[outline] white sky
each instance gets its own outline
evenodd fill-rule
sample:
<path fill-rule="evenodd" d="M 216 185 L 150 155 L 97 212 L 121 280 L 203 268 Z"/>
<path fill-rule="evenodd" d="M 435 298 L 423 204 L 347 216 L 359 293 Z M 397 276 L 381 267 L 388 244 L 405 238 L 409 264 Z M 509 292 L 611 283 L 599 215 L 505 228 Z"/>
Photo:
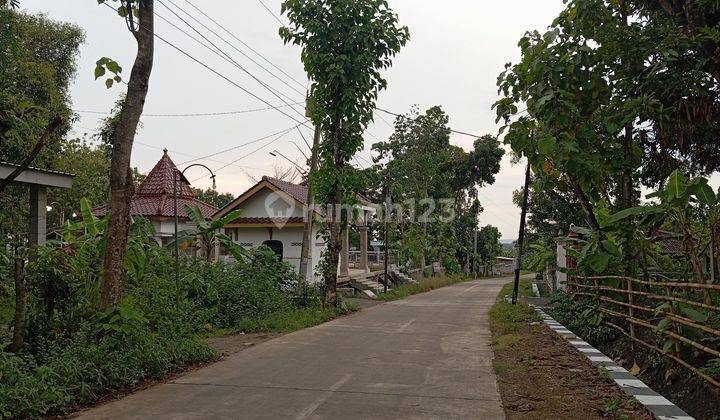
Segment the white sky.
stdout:
<path fill-rule="evenodd" d="M 469 0 L 390 0 L 391 7 L 399 14 L 401 24 L 409 26 L 411 40 L 395 59 L 394 65 L 386 74 L 390 88 L 379 95 L 378 107 L 405 114 L 414 103 L 423 109 L 440 104 L 449 115 L 452 128 L 480 135 L 499 131 L 491 105 L 497 99 L 496 80 L 506 62 L 518 60 L 519 50 L 516 44 L 525 31 L 546 28 L 562 8 L 562 0 L 507 0 L 500 2 Z M 278 112 L 271 110 L 240 115 L 193 118 L 175 118 L 143 117 L 133 153 L 132 164 L 147 173 L 161 156 L 163 147 L 170 149 L 171 156 L 179 166 L 195 156 L 208 155 L 291 127 L 297 123 Z M 114 12 L 92 0 L 24 0 L 21 5 L 30 12 L 44 12 L 54 19 L 76 23 L 86 31 L 87 42 L 81 47 L 78 75 L 70 91 L 76 110 L 109 111 L 124 85 L 107 90 L 101 80 L 93 80 L 94 61 L 103 56 L 114 58 L 124 68 L 123 77 L 129 78 L 135 52 L 135 42 L 122 21 Z M 267 106 L 156 39 L 156 54 L 145 113 L 207 113 L 262 108 Z M 279 22 L 256 0 L 189 0 L 225 26 L 239 38 L 298 80 L 305 81 L 297 47 L 284 46 L 277 33 Z M 250 155 L 273 138 L 201 161 L 214 169 L 251 154 L 217 173 L 218 191 L 239 194 L 251 185 L 247 172 L 257 177 L 271 173 L 274 165 L 289 165 L 281 158 L 269 156 L 269 152 L 276 149 L 300 163 L 304 159 L 290 140 L 306 149 L 299 134 L 295 131 Z M 492 224 L 499 228 L 504 238 L 517 238 L 520 211 L 513 205 L 511 195 L 523 182 L 523 167 L 511 165 L 507 156 L 495 184 L 481 189 L 480 196 L 485 212 L 480 216 L 481 224 Z M 254 80 L 161 20 L 156 19 L 156 32 L 255 94 L 275 105 L 282 103 Z M 225 43 L 207 35 L 236 61 L 270 85 L 301 101 L 303 97 L 266 73 Z M 390 135 L 392 128 L 378 117 L 366 134 L 365 150 L 353 164 L 364 167 L 372 144 Z M 77 133 L 95 131 L 99 116 L 81 113 L 82 118 L 74 125 Z M 188 30 L 157 0 L 156 12 Z M 458 135 L 451 138 L 453 143 L 470 149 L 473 138 Z M 224 36 L 234 45 L 267 67 L 273 69 L 234 39 Z M 262 0 L 279 15 L 281 0 Z M 194 180 L 205 175 L 204 170 L 193 168 L 187 177 Z M 175 4 L 197 15 L 185 0 L 172 0 Z M 206 178 L 194 182 L 194 186 L 207 187 L 211 182 Z M 381 117 L 392 124 L 392 117 L 381 113 Z M 311 141 L 311 133 L 306 128 L 305 135 Z"/>

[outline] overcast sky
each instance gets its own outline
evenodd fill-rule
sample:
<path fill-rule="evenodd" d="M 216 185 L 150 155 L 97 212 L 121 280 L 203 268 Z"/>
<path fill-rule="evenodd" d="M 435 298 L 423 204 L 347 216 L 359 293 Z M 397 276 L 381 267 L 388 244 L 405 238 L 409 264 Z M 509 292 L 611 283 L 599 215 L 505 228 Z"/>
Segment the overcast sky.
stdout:
<path fill-rule="evenodd" d="M 491 105 L 497 99 L 496 80 L 505 63 L 518 60 L 517 42 L 526 30 L 545 29 L 562 8 L 562 0 L 507 0 L 500 2 L 469 0 L 390 0 L 391 7 L 399 14 L 400 22 L 410 28 L 411 40 L 395 59 L 392 69 L 385 73 L 390 87 L 379 95 L 378 107 L 399 113 L 407 112 L 414 103 L 423 109 L 440 104 L 449 115 L 452 128 L 480 135 L 499 131 Z M 235 115 L 175 118 L 145 116 L 136 140 L 132 163 L 144 172 L 150 171 L 166 146 L 177 164 L 251 141 L 297 125 L 292 119 L 275 110 Z M 76 110 L 107 112 L 112 106 L 125 85 L 108 90 L 102 82 L 92 79 L 97 58 L 109 55 L 124 67 L 123 76 L 128 79 L 135 54 L 135 42 L 118 16 L 93 0 L 23 0 L 22 6 L 32 12 L 43 12 L 54 19 L 75 23 L 85 30 L 87 39 L 81 50 L 78 75 L 71 89 L 73 105 Z M 155 61 L 145 110 L 145 114 L 209 113 L 262 108 L 268 106 L 157 39 Z M 280 23 L 256 0 L 189 0 L 301 84 L 292 81 L 217 27 L 211 27 L 240 50 L 282 77 L 283 81 L 302 92 L 305 79 L 297 48 L 284 45 L 277 34 Z M 217 173 L 217 190 L 239 194 L 252 184 L 248 174 L 258 177 L 271 173 L 274 165 L 289 165 L 282 159 L 268 154 L 275 149 L 302 163 L 303 157 L 291 141 L 306 149 L 299 134 L 295 130 L 271 144 L 273 137 L 201 161 L 215 170 L 237 160 Z M 498 226 L 504 238 L 517 238 L 519 211 L 512 203 L 511 193 L 522 184 L 523 167 L 511 165 L 506 157 L 495 184 L 481 188 L 480 196 L 484 209 L 480 223 Z M 266 89 L 235 66 L 223 60 L 158 18 L 156 24 L 156 33 L 274 106 L 283 103 Z M 207 36 L 248 71 L 288 96 L 287 102 L 302 101 L 304 97 L 258 67 L 232 47 L 209 34 Z M 365 150 L 353 164 L 364 167 L 372 144 L 389 136 L 393 117 L 379 113 L 366 134 Z M 185 0 L 156 0 L 156 12 L 189 31 L 160 1 L 172 7 L 171 1 L 196 16 L 201 17 Z M 98 115 L 82 113 L 75 126 L 76 133 L 93 132 L 98 124 Z M 474 139 L 459 135 L 451 137 L 453 143 L 469 149 Z M 262 0 L 278 15 L 281 0 Z M 205 175 L 202 169 L 189 170 L 188 179 L 195 180 Z M 203 187 L 211 185 L 208 178 L 194 181 L 194 186 Z M 310 140 L 310 130 L 304 129 L 305 136 Z M 287 113 L 299 119 L 297 114 L 288 109 Z"/>

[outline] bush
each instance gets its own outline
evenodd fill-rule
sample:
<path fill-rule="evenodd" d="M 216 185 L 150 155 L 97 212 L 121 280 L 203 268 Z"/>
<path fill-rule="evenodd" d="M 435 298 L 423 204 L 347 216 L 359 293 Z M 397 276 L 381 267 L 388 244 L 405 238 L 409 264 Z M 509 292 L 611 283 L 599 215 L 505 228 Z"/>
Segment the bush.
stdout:
<path fill-rule="evenodd" d="M 92 402 L 104 394 L 129 389 L 143 380 L 161 378 L 171 372 L 176 371 L 189 363 L 206 362 L 216 357 L 215 353 L 204 341 L 192 336 L 167 338 L 143 326 L 121 334 L 112 334 L 98 337 L 94 330 L 95 326 L 88 325 L 75 335 L 73 340 L 57 340 L 42 354 L 42 365 L 32 355 L 16 355 L 0 353 L 0 415 L 4 417 L 25 418 L 37 418 L 49 413 L 62 412 L 65 407 Z"/>
<path fill-rule="evenodd" d="M 574 298 L 566 293 L 558 293 L 550 299 L 551 308 L 547 311 L 549 315 L 575 333 L 596 346 L 606 343 L 614 342 L 621 334 L 613 329 L 599 324 L 600 319 L 596 314 L 596 304 L 591 300 L 579 297 Z"/>
<path fill-rule="evenodd" d="M 300 283 L 290 264 L 277 261 L 275 254 L 265 247 L 250 251 L 246 259 L 235 264 L 213 263 L 185 258 L 181 266 L 180 305 L 176 303 L 175 261 L 170 252 L 147 239 L 152 225 L 135 220 L 125 263 L 125 292 L 122 304 L 103 312 L 98 311 L 101 258 L 103 242 L 99 221 L 88 219 L 79 231 L 91 232 L 78 237 L 67 235 L 64 245 L 52 244 L 41 248 L 27 266 L 28 292 L 28 330 L 24 352 L 16 355 L 0 353 L 0 417 L 33 418 L 65 412 L 70 407 L 88 404 L 106 395 L 129 389 L 146 380 L 161 378 L 190 364 L 212 360 L 217 354 L 199 337 L 210 330 L 243 328 L 248 331 L 292 331 L 332 319 L 344 311 L 320 307 L 316 289 Z M 0 291 L 0 310 L 5 311 L 8 292 L 4 286 Z M 7 284 L 7 258 L 3 268 L 0 284 Z M 12 313 L 12 302 L 7 302 Z"/>

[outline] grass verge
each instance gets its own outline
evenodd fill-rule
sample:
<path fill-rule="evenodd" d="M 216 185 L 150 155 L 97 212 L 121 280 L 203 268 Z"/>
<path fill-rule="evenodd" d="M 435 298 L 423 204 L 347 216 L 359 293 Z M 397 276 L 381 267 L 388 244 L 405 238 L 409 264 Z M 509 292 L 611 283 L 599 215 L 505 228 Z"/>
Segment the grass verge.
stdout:
<path fill-rule="evenodd" d="M 592 367 L 588 360 L 540 322 L 541 318 L 530 305 L 520 301 L 515 306 L 504 298 L 512 293 L 512 283 L 504 286 L 490 312 L 492 336 L 491 344 L 494 354 L 493 365 L 507 420 L 532 418 L 541 419 L 549 418 L 626 419 L 651 420 L 652 415 L 621 391 L 615 384 Z M 519 296 L 532 296 L 531 280 L 520 280 Z"/>
<path fill-rule="evenodd" d="M 353 304 L 345 304 L 339 308 L 323 307 L 313 307 L 296 309 L 272 314 L 271 316 L 261 320 L 251 320 L 241 323 L 240 330 L 246 332 L 272 332 L 287 333 L 296 331 L 324 323 L 343 315 L 357 311 L 358 307 Z"/>
<path fill-rule="evenodd" d="M 404 298 L 416 294 L 427 292 L 436 289 L 467 281 L 474 280 L 475 278 L 463 275 L 452 275 L 448 276 L 445 276 L 429 278 L 421 281 L 415 284 L 406 284 L 397 286 L 388 292 L 377 296 L 376 300 L 383 301 L 392 301 Z"/>

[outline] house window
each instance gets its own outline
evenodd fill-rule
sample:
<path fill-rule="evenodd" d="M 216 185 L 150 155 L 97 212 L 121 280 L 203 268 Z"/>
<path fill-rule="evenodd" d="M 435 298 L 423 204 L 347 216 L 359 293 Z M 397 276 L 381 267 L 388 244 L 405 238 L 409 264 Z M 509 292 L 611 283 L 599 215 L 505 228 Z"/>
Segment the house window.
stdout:
<path fill-rule="evenodd" d="M 262 243 L 267 246 L 274 252 L 277 257 L 278 261 L 282 261 L 283 259 L 283 244 L 281 241 L 275 240 L 269 240 Z"/>

